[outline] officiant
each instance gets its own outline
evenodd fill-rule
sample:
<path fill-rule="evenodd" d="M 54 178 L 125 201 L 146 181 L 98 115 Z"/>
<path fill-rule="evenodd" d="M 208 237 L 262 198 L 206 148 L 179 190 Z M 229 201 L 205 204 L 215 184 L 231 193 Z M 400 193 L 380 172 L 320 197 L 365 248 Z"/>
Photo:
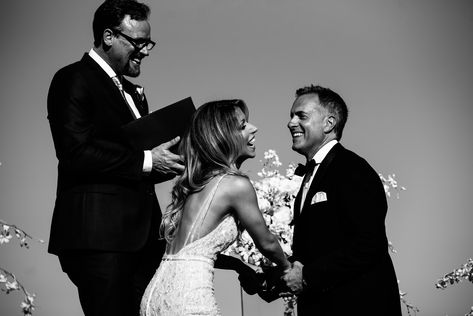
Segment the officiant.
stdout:
<path fill-rule="evenodd" d="M 52 220 L 48 252 L 58 256 L 62 269 L 77 287 L 81 305 L 85 315 L 137 315 L 144 290 L 158 266 L 166 243 L 158 239 L 158 230 L 161 219 L 161 213 L 154 187 L 155 183 L 171 179 L 183 170 L 181 157 L 168 150 L 179 141 L 178 137 L 149 150 L 137 150 L 122 133 L 122 126 L 147 114 L 148 105 L 142 89 L 126 78 L 139 76 L 143 60 L 156 45 L 150 38 L 149 9 L 147 5 L 131 0 L 107 0 L 96 10 L 93 21 L 94 44 L 92 49 L 83 55 L 82 59 L 59 70 L 54 76 L 50 85 L 47 102 L 48 117 L 58 162 L 57 194 Z"/>

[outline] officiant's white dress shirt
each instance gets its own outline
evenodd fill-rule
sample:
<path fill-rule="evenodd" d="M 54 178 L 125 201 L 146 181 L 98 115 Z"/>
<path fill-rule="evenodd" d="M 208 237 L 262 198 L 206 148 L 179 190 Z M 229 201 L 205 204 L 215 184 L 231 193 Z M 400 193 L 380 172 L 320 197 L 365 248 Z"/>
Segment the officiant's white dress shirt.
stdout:
<path fill-rule="evenodd" d="M 105 71 L 110 78 L 116 77 L 117 75 L 107 62 L 92 48 L 89 52 L 89 56 Z M 146 174 L 147 173 L 151 172 L 152 168 L 152 156 L 151 151 L 145 149 L 144 153 L 143 170 Z M 127 92 L 123 90 L 125 98 L 134 114 L 136 118 L 140 118 L 141 116 L 131 96 Z"/>

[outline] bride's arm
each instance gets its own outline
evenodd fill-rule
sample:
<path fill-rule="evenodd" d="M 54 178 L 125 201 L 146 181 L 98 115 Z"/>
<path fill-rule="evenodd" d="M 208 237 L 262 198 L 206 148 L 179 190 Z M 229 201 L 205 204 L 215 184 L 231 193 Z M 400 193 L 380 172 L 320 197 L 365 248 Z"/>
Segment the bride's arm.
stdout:
<path fill-rule="evenodd" d="M 244 229 L 246 229 L 252 238 L 260 252 L 283 270 L 290 268 L 290 264 L 283 251 L 276 236 L 270 233 L 258 206 L 256 193 L 250 181 L 245 177 L 234 176 L 225 187 L 230 206 L 237 216 Z"/>

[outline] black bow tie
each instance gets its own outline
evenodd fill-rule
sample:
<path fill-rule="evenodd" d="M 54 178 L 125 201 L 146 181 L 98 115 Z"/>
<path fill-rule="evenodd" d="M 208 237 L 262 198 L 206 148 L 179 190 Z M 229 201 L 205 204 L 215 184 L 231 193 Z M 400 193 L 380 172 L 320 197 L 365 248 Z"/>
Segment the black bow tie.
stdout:
<path fill-rule="evenodd" d="M 300 164 L 299 163 L 297 167 L 295 170 L 294 174 L 298 176 L 304 176 L 306 173 L 311 172 L 312 172 L 317 164 L 314 159 L 311 159 L 306 165 Z"/>

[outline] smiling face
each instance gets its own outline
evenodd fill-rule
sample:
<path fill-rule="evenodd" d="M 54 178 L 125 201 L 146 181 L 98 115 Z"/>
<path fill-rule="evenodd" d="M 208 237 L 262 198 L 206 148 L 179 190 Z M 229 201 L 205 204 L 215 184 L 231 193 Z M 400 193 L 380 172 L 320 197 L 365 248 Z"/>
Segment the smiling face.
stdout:
<path fill-rule="evenodd" d="M 241 148 L 241 150 L 237 159 L 237 164 L 240 165 L 245 160 L 249 158 L 253 158 L 256 156 L 255 139 L 255 135 L 257 131 L 256 127 L 247 121 L 247 118 L 243 112 L 240 108 L 236 108 L 235 112 L 238 123 L 239 121 L 240 130 L 242 137 L 243 142 Z"/>
<path fill-rule="evenodd" d="M 287 125 L 292 135 L 292 149 L 300 154 L 305 156 L 307 160 L 311 159 L 320 148 L 329 141 L 336 138 L 333 132 L 333 119 L 325 108 L 321 106 L 317 94 L 306 94 L 297 98 L 292 106 L 290 114 L 291 118 Z"/>
<path fill-rule="evenodd" d="M 111 66 L 118 75 L 124 75 L 132 77 L 137 77 L 140 73 L 140 66 L 143 58 L 149 55 L 148 48 L 144 47 L 140 50 L 135 49 L 131 42 L 119 33 L 113 33 L 110 50 L 107 54 L 109 58 Z M 150 39 L 150 26 L 149 22 L 145 20 L 141 21 L 131 19 L 129 15 L 126 15 L 120 26 L 120 31 L 127 36 L 131 37 L 138 42 L 146 41 Z"/>

